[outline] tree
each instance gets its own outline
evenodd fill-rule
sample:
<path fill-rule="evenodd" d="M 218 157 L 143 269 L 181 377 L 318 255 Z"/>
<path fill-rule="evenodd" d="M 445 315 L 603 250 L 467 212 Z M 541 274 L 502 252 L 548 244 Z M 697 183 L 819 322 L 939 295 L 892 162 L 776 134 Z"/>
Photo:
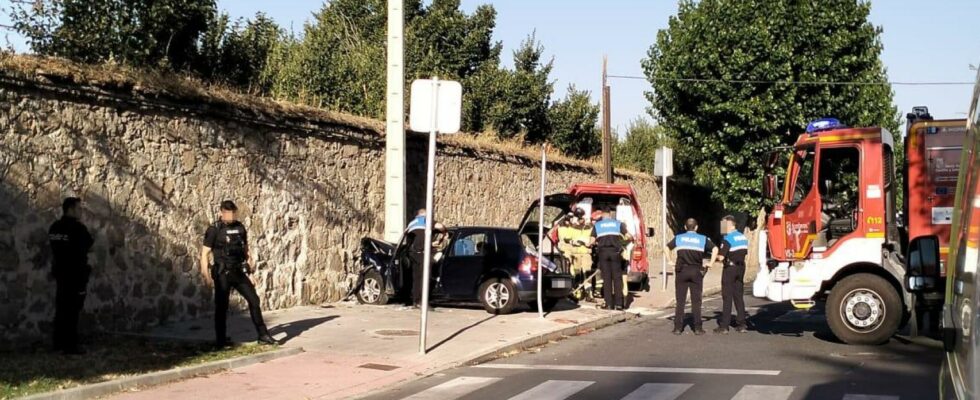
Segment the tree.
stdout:
<path fill-rule="evenodd" d="M 597 125 L 599 110 L 599 106 L 591 101 L 590 92 L 577 90 L 574 85 L 570 85 L 565 98 L 555 102 L 548 111 L 548 117 L 552 131 L 550 140 L 563 154 L 580 158 L 594 157 L 601 152 L 600 134 Z"/>
<path fill-rule="evenodd" d="M 196 71 L 211 82 L 222 82 L 246 89 L 251 92 L 265 94 L 270 90 L 269 85 L 261 81 L 260 77 L 275 46 L 285 39 L 284 34 L 277 24 L 260 11 L 253 19 L 236 21 L 229 30 L 227 14 L 222 14 L 207 32 L 203 36 L 201 42 L 201 62 Z"/>
<path fill-rule="evenodd" d="M 200 35 L 207 30 L 216 17 L 216 5 L 214 0 L 162 0 L 150 2 L 138 0 L 36 0 L 28 2 L 21 2 L 13 9 L 11 17 L 17 30 L 26 37 L 33 51 L 38 54 L 64 57 L 72 60 L 93 63 L 111 60 L 134 66 L 165 66 L 175 69 L 186 69 L 196 57 L 198 49 L 197 44 Z"/>
<path fill-rule="evenodd" d="M 508 71 L 504 80 L 505 93 L 502 99 L 492 106 L 490 111 L 493 129 L 502 137 L 513 137 L 523 133 L 527 142 L 536 143 L 547 139 L 552 131 L 548 121 L 548 110 L 554 88 L 549 76 L 553 66 L 553 59 L 543 64 L 542 59 L 544 48 L 532 33 L 513 54 L 514 60 L 514 71 Z"/>
<path fill-rule="evenodd" d="M 663 130 L 659 125 L 655 125 L 645 119 L 638 118 L 630 123 L 625 137 L 614 142 L 614 163 L 618 166 L 652 174 L 654 170 L 654 159 L 656 150 L 664 144 Z"/>
<path fill-rule="evenodd" d="M 671 17 L 667 29 L 661 30 L 642 65 L 654 91 L 647 93 L 655 117 L 675 144 L 675 153 L 681 172 L 691 175 L 698 184 L 716 189 L 712 196 L 733 211 L 758 210 L 765 153 L 779 145 L 790 144 L 810 120 L 826 116 L 834 116 L 854 126 L 883 126 L 897 133 L 898 121 L 884 69 L 879 57 L 881 52 L 880 29 L 868 21 L 870 3 L 857 0 L 834 0 L 832 5 L 820 1 L 760 0 L 683 0 L 677 16 Z M 738 83 L 733 80 L 770 82 L 831 81 L 859 81 L 872 85 L 785 84 L 779 83 Z"/>

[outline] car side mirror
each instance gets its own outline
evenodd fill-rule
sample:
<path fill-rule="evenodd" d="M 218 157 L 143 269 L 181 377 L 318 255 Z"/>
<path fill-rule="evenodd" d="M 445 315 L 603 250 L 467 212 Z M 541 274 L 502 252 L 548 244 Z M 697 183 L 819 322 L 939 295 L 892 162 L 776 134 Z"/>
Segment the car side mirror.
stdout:
<path fill-rule="evenodd" d="M 655 232 L 654 228 L 650 227 L 652 228 L 647 228 L 646 235 L 648 237 L 653 237 L 655 233 Z"/>
<path fill-rule="evenodd" d="M 908 271 L 906 277 L 906 289 L 913 292 L 935 290 L 940 282 L 941 266 L 941 262 L 939 248 L 939 240 L 937 236 L 925 236 L 914 239 L 910 242 L 906 259 L 908 266 Z"/>
<path fill-rule="evenodd" d="M 775 198 L 775 194 L 776 180 L 775 176 L 771 174 L 766 174 L 764 178 L 763 185 L 763 194 L 767 199 L 771 199 Z"/>

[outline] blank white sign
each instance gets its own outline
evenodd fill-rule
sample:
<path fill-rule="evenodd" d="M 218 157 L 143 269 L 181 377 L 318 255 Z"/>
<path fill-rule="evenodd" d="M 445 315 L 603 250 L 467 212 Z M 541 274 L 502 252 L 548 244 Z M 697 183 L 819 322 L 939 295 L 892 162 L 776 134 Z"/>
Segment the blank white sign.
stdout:
<path fill-rule="evenodd" d="M 459 131 L 461 119 L 462 89 L 461 83 L 454 81 L 420 79 L 414 81 L 411 86 L 410 123 L 410 130 L 419 132 L 455 133 Z M 433 121 L 433 109 L 437 112 Z"/>

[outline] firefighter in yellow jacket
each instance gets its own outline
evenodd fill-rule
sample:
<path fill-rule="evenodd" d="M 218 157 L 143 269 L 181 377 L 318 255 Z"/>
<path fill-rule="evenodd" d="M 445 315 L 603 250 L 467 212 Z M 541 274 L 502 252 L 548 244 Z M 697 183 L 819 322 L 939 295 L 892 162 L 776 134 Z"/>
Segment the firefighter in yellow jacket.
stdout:
<path fill-rule="evenodd" d="M 571 273 L 575 277 L 576 285 L 578 287 L 593 270 L 592 250 L 589 246 L 591 234 L 591 227 L 586 223 L 584 219 L 576 215 L 572 215 L 567 221 L 568 223 L 559 228 L 559 246 L 564 256 L 569 260 Z M 586 298 L 586 291 L 580 290 L 572 294 L 578 299 Z"/>

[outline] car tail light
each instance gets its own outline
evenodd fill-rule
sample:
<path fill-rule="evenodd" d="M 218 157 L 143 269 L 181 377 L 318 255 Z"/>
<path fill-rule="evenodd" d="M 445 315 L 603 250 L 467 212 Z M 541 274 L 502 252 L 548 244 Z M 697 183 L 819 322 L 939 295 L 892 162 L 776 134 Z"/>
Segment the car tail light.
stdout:
<path fill-rule="evenodd" d="M 634 248 L 632 252 L 632 260 L 637 261 L 638 261 L 642 260 L 643 256 L 643 252 L 641 248 Z"/>
<path fill-rule="evenodd" d="M 526 255 L 523 260 L 519 267 L 519 271 L 526 275 L 535 275 L 538 270 L 538 261 L 536 256 L 530 255 Z"/>

